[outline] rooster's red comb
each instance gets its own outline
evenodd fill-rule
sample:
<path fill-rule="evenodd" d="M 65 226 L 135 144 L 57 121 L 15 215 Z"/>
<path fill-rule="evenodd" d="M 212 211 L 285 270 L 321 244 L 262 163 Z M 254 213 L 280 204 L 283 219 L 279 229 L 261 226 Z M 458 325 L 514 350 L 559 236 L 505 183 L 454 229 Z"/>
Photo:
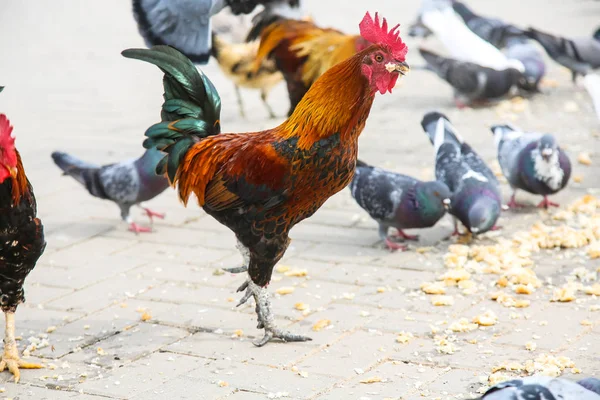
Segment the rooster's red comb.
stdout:
<path fill-rule="evenodd" d="M 10 125 L 10 121 L 8 119 L 5 114 L 0 114 L 0 147 L 5 148 L 3 149 L 8 149 L 14 146 L 14 138 L 12 134 L 13 127 Z"/>
<path fill-rule="evenodd" d="M 399 23 L 388 31 L 388 26 L 385 18 L 384 17 L 380 26 L 380 23 L 378 13 L 375 13 L 375 18 L 374 20 L 368 11 L 359 25 L 360 33 L 363 38 L 368 41 L 375 44 L 379 44 L 387 47 L 395 58 L 404 61 L 408 48 L 399 35 Z"/>

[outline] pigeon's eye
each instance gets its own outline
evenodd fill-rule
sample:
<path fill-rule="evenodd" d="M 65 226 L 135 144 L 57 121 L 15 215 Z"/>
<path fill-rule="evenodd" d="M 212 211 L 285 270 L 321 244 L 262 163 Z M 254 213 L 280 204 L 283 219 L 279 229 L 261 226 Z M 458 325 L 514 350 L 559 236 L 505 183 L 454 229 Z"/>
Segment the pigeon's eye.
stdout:
<path fill-rule="evenodd" d="M 440 197 L 440 196 L 439 192 L 435 191 L 434 192 L 434 196 L 439 197 Z"/>
<path fill-rule="evenodd" d="M 383 56 L 381 54 L 377 54 L 375 57 L 375 60 L 378 62 L 382 62 L 383 60 Z"/>

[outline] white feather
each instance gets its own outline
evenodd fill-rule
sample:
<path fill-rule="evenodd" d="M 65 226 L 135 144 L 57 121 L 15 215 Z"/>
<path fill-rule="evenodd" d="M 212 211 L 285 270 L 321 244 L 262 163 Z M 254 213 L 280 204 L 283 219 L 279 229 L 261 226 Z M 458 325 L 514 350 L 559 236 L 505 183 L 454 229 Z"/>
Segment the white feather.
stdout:
<path fill-rule="evenodd" d="M 429 9 L 422 14 L 422 22 L 428 28 L 439 38 L 450 53 L 451 57 L 459 60 L 476 63 L 480 65 L 498 70 L 503 70 L 512 67 L 524 72 L 524 66 L 519 60 L 510 60 L 499 50 L 489 43 L 479 37 L 469 29 L 451 7 L 445 7 L 441 9 L 437 8 Z"/>
<path fill-rule="evenodd" d="M 462 181 L 472 178 L 478 180 L 482 182 L 488 182 L 488 179 L 483 175 L 473 170 L 470 170 L 464 174 L 461 179 Z"/>
<path fill-rule="evenodd" d="M 436 125 L 436 129 L 435 131 L 433 147 L 434 147 L 434 157 L 437 156 L 437 153 L 442 144 L 444 143 L 445 139 L 445 121 L 443 118 L 439 118 Z"/>
<path fill-rule="evenodd" d="M 584 78 L 584 85 L 591 97 L 595 108 L 596 114 L 600 120 L 600 75 L 594 74 L 587 74 Z"/>
<path fill-rule="evenodd" d="M 554 151 L 549 160 L 545 161 L 541 155 L 539 149 L 534 149 L 531 154 L 534 165 L 534 170 L 536 178 L 546 183 L 552 190 L 556 190 L 560 189 L 564 176 L 564 172 L 560 166 L 559 159 L 559 151 Z"/>

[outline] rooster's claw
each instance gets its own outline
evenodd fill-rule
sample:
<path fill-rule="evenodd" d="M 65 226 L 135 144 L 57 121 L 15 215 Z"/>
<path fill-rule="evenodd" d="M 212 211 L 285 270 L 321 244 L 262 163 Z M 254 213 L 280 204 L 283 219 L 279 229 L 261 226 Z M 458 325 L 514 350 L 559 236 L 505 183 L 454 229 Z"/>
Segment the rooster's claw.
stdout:
<path fill-rule="evenodd" d="M 258 347 L 262 347 L 263 346 L 270 341 L 275 338 L 280 339 L 285 342 L 297 342 L 312 341 L 312 338 L 306 336 L 300 335 L 274 328 L 275 329 L 265 329 L 265 334 L 262 339 L 257 341 L 253 341 L 253 344 Z"/>
<path fill-rule="evenodd" d="M 234 274 L 245 272 L 247 272 L 248 268 L 248 267 L 244 265 L 244 266 L 228 268 L 221 268 L 226 272 L 228 272 Z"/>

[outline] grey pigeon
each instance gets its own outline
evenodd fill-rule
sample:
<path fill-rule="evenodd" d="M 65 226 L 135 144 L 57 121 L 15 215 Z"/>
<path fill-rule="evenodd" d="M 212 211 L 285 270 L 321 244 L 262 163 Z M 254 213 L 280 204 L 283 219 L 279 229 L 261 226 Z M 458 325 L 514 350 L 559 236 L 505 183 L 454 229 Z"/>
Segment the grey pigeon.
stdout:
<path fill-rule="evenodd" d="M 547 196 L 558 192 L 566 186 L 571 174 L 571 163 L 566 153 L 558 145 L 554 137 L 550 134 L 532 133 L 526 133 L 519 130 L 510 125 L 496 125 L 491 128 L 494 135 L 498 159 L 501 168 L 504 175 L 513 189 L 509 207 L 521 207 L 515 200 L 516 189 L 521 189 L 533 194 L 543 195 L 544 199 L 537 207 L 559 206 L 549 200 Z"/>
<path fill-rule="evenodd" d="M 600 395 L 600 379 L 593 377 L 589 377 L 579 380 L 577 383 L 587 389 L 599 395 Z"/>
<path fill-rule="evenodd" d="M 521 29 L 497 19 L 480 16 L 476 14 L 463 3 L 456 1 L 452 4 L 454 10 L 464 21 L 467 26 L 476 34 L 499 49 L 505 49 L 506 56 L 510 59 L 519 60 L 523 65 L 525 69 L 523 73 L 527 80 L 519 85 L 523 89 L 529 91 L 539 91 L 539 83 L 541 79 L 545 74 L 546 68 L 542 54 L 530 40 L 526 37 Z"/>
<path fill-rule="evenodd" d="M 582 37 L 570 39 L 552 35 L 538 30 L 534 28 L 530 28 L 523 33 L 529 37 L 536 40 L 553 60 L 571 70 L 573 83 L 575 82 L 578 75 L 585 75 L 591 70 L 600 68 L 600 28 L 590 37 Z"/>
<path fill-rule="evenodd" d="M 168 178 L 156 174 L 155 170 L 158 163 L 165 157 L 161 151 L 154 149 L 149 149 L 138 159 L 102 166 L 93 165 L 61 152 L 53 152 L 52 157 L 57 166 L 67 175 L 72 177 L 84 186 L 93 196 L 115 202 L 120 207 L 122 219 L 129 224 L 129 229 L 135 233 L 144 232 L 150 232 L 151 228 L 141 227 L 134 222 L 130 215 L 130 209 L 134 204 L 142 207 L 152 222 L 152 217 L 164 218 L 164 214 L 156 213 L 140 204 L 155 197 L 164 191 L 169 185 Z"/>
<path fill-rule="evenodd" d="M 509 94 L 512 89 L 525 82 L 525 78 L 521 72 L 514 68 L 510 68 L 503 70 L 497 70 L 485 67 L 469 62 L 465 62 L 441 56 L 431 51 L 421 48 L 419 49 L 421 56 L 427 61 L 427 68 L 433 71 L 440 77 L 450 84 L 454 89 L 454 98 L 456 105 L 460 108 L 470 105 L 477 102 L 490 100 L 500 98 Z"/>
<path fill-rule="evenodd" d="M 450 191 L 445 184 L 437 181 L 423 182 L 411 177 L 371 166 L 358 160 L 354 177 L 349 187 L 353 197 L 361 208 L 365 210 L 379 224 L 379 235 L 390 250 L 402 249 L 406 251 L 406 246 L 393 242 L 388 234 L 389 228 L 395 228 L 398 232 L 398 237 L 408 240 L 417 240 L 418 236 L 407 235 L 402 229 L 431 227 L 437 223 L 444 215 L 450 203 Z"/>
<path fill-rule="evenodd" d="M 476 14 L 462 2 L 456 1 L 451 4 L 454 10 L 463 20 L 470 30 L 486 41 L 490 43 L 499 49 L 506 47 L 508 39 L 517 38 L 523 36 L 523 31 L 515 26 L 494 18 L 483 17 Z"/>
<path fill-rule="evenodd" d="M 600 400 L 600 381 L 595 378 L 589 378 L 576 382 L 561 378 L 554 378 L 546 376 L 531 376 L 523 378 L 511 380 L 503 382 L 491 387 L 479 400 Z"/>
<path fill-rule="evenodd" d="M 460 220 L 471 233 L 478 234 L 494 229 L 501 211 L 501 197 L 498 181 L 492 171 L 467 143 L 462 140 L 446 116 L 438 112 L 428 112 L 423 118 L 421 124 L 434 147 L 436 179 L 446 184 L 452 193 L 450 213 L 455 217 L 455 234 L 458 233 L 456 219 Z"/>
<path fill-rule="evenodd" d="M 208 62 L 212 45 L 211 26 L 211 17 L 229 5 L 234 15 L 247 14 L 252 12 L 258 4 L 264 4 L 266 10 L 287 8 L 299 8 L 299 0 L 133 0 L 133 12 L 139 31 L 148 47 L 159 45 L 170 45 L 185 54 L 193 63 L 204 64 Z"/>

